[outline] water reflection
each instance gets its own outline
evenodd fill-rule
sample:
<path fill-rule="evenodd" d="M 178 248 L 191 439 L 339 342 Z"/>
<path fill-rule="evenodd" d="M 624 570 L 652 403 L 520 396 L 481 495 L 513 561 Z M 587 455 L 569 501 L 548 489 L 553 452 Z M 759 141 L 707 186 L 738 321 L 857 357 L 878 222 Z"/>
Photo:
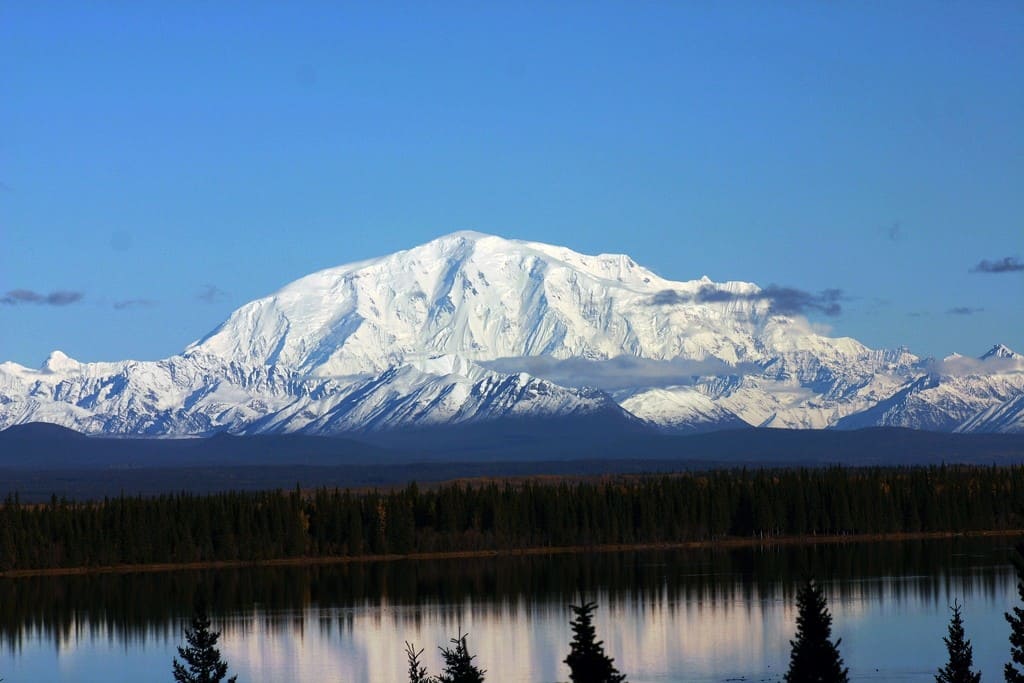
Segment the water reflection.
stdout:
<path fill-rule="evenodd" d="M 795 617 L 792 606 L 796 581 L 808 573 L 822 577 L 848 665 L 856 677 L 886 680 L 928 680 L 945 655 L 941 640 L 953 596 L 965 604 L 968 636 L 974 638 L 977 661 L 990 668 L 986 676 L 997 677 L 1007 649 L 1002 613 L 1015 599 L 1014 576 L 1007 560 L 1010 540 L 959 539 L 940 541 L 698 551 L 638 552 L 441 561 L 26 579 L 0 581 L 0 635 L 4 648 L 0 672 L 7 680 L 109 680 L 109 656 L 140 668 L 123 680 L 138 680 L 139 672 L 167 671 L 196 593 L 206 594 L 222 637 L 222 651 L 242 681 L 399 681 L 405 676 L 401 645 L 406 639 L 426 648 L 427 665 L 436 673 L 440 661 L 435 647 L 461 630 L 470 632 L 470 645 L 494 681 L 552 681 L 568 679 L 562 663 L 569 638 L 567 605 L 584 591 L 600 603 L 596 624 L 607 648 L 632 681 L 713 681 L 733 677 L 778 678 L 785 668 Z"/>

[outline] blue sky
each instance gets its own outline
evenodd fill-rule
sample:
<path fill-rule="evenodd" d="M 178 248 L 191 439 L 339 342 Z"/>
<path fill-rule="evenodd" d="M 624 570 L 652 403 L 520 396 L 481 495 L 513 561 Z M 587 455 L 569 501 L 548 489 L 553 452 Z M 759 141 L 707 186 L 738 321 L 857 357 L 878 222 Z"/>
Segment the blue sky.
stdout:
<path fill-rule="evenodd" d="M 1024 259 L 1024 10 L 1020 2 L 680 3 L 249 3 L 6 3 L 0 10 L 0 359 L 36 366 L 56 347 L 81 360 L 152 359 L 173 354 L 223 320 L 235 307 L 314 270 L 409 247 L 461 228 L 563 244 L 583 252 L 624 252 L 667 278 L 737 279 L 808 290 L 842 289 L 842 313 L 813 319 L 877 348 L 905 344 L 922 355 L 979 354 L 998 341 L 1024 351 L 1024 274 L 1014 259 Z M 970 272 L 979 262 L 1004 260 L 1010 272 Z"/>

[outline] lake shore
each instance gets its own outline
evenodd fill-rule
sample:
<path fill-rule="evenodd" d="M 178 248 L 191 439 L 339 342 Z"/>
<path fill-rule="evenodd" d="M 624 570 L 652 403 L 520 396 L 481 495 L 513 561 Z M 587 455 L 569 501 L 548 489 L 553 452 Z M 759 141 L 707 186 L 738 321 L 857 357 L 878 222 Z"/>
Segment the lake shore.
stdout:
<path fill-rule="evenodd" d="M 0 578 L 10 579 L 35 577 L 168 572 L 188 570 L 225 569 L 257 567 L 306 566 L 360 563 L 427 560 L 467 559 L 589 553 L 609 553 L 631 551 L 703 549 L 729 549 L 733 548 L 837 544 L 868 542 L 892 542 L 977 537 L 1010 537 L 1024 536 L 1024 529 L 1003 530 L 916 532 L 826 535 L 727 537 L 716 539 L 653 543 L 579 545 L 396 554 L 369 554 L 354 556 L 309 556 L 254 560 L 238 560 L 137 564 L 9 570 L 0 572 Z"/>

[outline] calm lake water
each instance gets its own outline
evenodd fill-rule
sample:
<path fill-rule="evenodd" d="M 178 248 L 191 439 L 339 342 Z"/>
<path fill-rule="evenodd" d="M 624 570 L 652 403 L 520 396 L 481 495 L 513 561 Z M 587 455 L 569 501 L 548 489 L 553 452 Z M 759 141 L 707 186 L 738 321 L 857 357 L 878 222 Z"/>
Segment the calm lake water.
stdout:
<path fill-rule="evenodd" d="M 775 681 L 784 673 L 795 625 L 794 592 L 799 578 L 809 571 L 821 579 L 852 680 L 929 681 L 946 656 L 942 641 L 949 618 L 948 605 L 959 599 L 983 680 L 1002 680 L 1002 665 L 1008 658 L 1008 627 L 1001 615 L 1017 600 L 1014 574 L 1008 561 L 1011 538 L 706 551 L 636 552 L 478 560 L 464 560 L 15 580 L 0 580 L 0 675 L 6 683 L 56 681 L 171 681 L 170 665 L 197 592 L 208 595 L 223 654 L 241 683 L 278 681 L 397 683 L 405 679 L 404 640 L 423 647 L 432 674 L 440 667 L 436 647 L 461 630 L 468 631 L 470 646 L 492 681 L 547 683 L 569 679 L 563 663 L 570 638 L 568 604 L 578 599 L 580 589 L 600 604 L 595 625 L 608 651 L 633 683 L 700 681 Z"/>

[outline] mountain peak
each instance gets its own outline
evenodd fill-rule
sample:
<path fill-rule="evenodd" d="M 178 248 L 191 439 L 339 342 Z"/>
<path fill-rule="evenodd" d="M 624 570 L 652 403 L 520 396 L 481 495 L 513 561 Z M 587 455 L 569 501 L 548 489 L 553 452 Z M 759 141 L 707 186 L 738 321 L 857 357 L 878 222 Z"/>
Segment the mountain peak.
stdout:
<path fill-rule="evenodd" d="M 431 241 L 441 241 L 455 239 L 460 239 L 470 241 L 478 241 L 482 239 L 491 238 L 503 239 L 498 236 L 474 230 L 458 230 L 440 237 Z"/>
<path fill-rule="evenodd" d="M 1002 344 L 996 344 L 988 351 L 980 357 L 983 361 L 992 358 L 1018 358 L 1022 356 L 1008 347 Z"/>
<path fill-rule="evenodd" d="M 41 370 L 52 373 L 65 373 L 74 371 L 82 367 L 80 363 L 59 350 L 54 350 L 47 358 L 41 367 Z"/>
<path fill-rule="evenodd" d="M 586 255 L 565 247 L 499 237 L 474 231 L 458 231 L 389 255 L 324 270 L 296 280 L 274 294 L 239 308 L 222 326 L 185 350 L 311 376 L 334 377 L 372 374 L 419 358 L 453 355 L 473 362 L 536 356 L 608 359 L 625 355 L 657 359 L 718 357 L 729 363 L 761 358 L 760 328 L 771 316 L 769 302 L 749 295 L 759 289 L 751 283 L 729 282 L 713 285 L 709 279 L 674 282 L 660 277 L 624 254 Z M 701 300 L 699 293 L 711 285 L 722 293 L 718 299 Z"/>

